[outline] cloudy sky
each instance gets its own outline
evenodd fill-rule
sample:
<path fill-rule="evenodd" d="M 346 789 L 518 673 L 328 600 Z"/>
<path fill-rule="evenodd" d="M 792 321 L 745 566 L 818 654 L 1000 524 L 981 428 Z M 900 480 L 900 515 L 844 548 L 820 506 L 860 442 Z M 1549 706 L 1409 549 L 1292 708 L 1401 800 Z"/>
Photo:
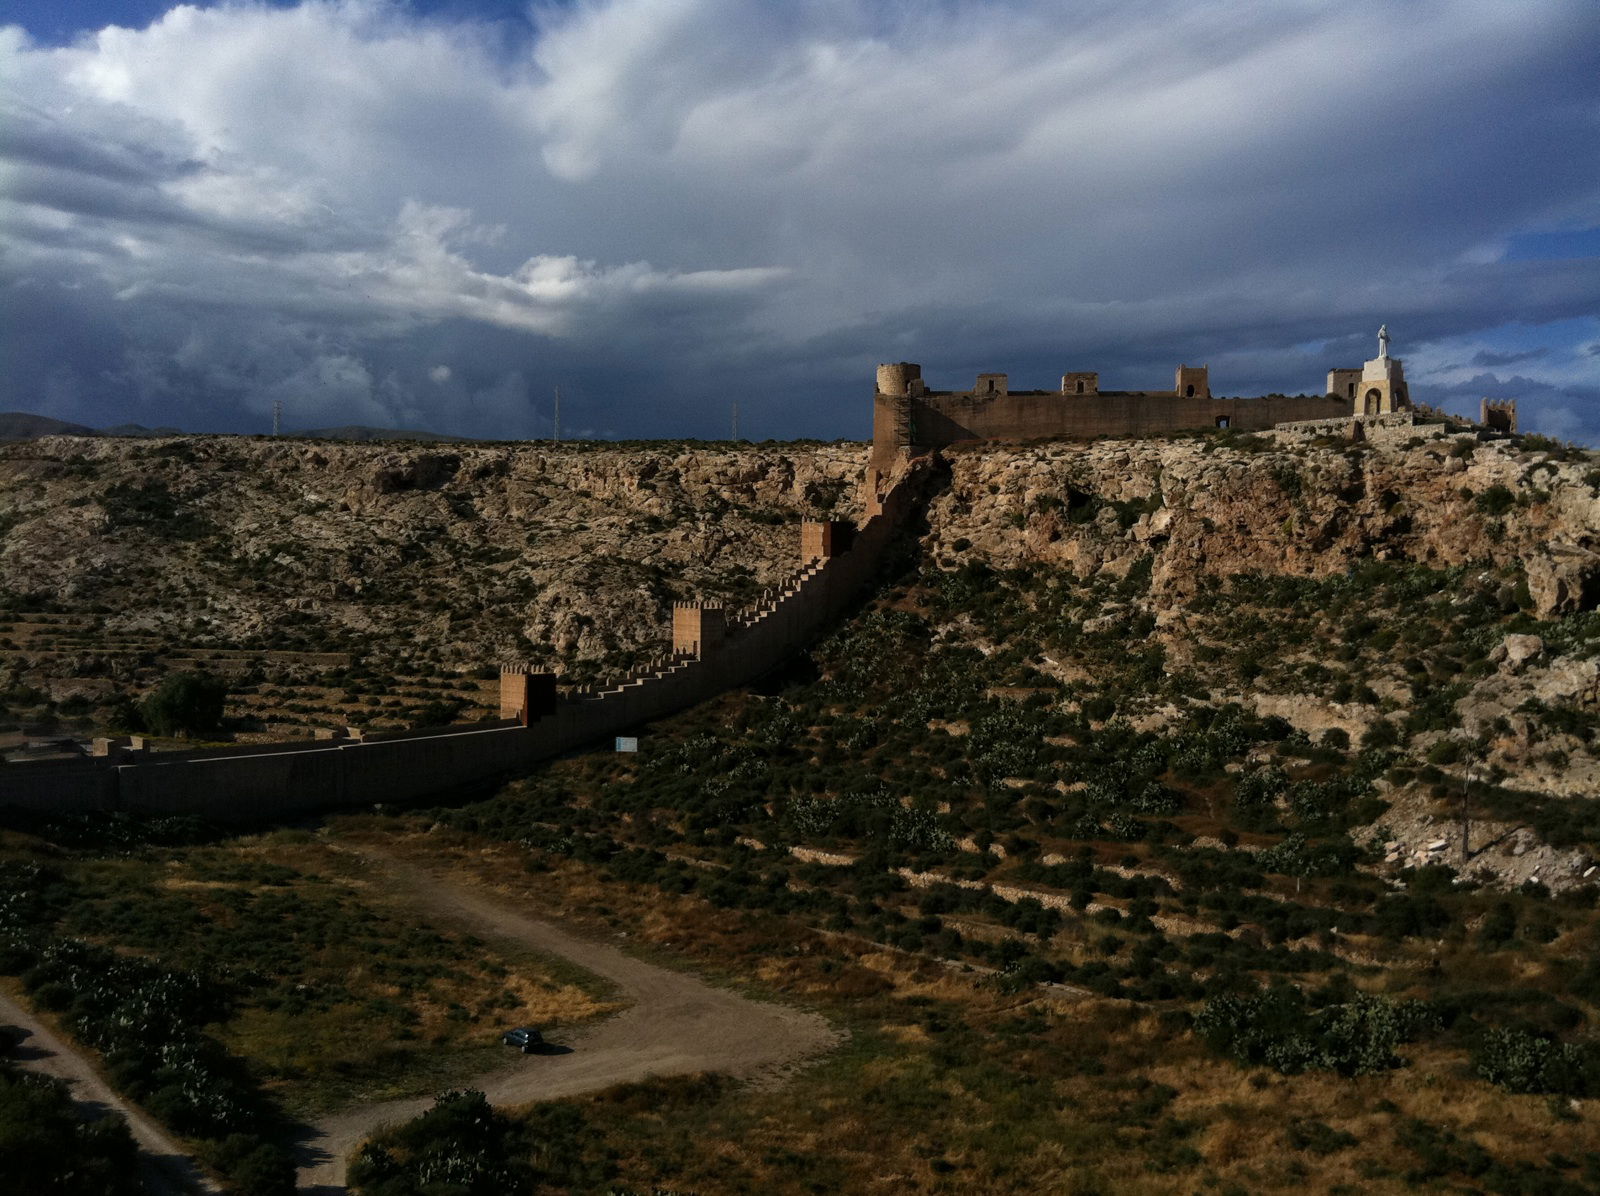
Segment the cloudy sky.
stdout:
<path fill-rule="evenodd" d="M 288 428 L 359 422 L 507 438 L 549 434 L 553 387 L 562 387 L 564 428 L 600 436 L 726 435 L 734 399 L 747 437 L 866 436 L 873 364 L 917 359 L 934 387 L 968 386 L 977 370 L 1009 371 L 1015 387 L 1051 386 L 1064 370 L 1099 369 L 1107 389 L 1168 386 L 1174 364 L 1209 362 L 1218 394 L 1319 391 L 1330 366 L 1360 364 L 1386 321 L 1419 399 L 1466 411 L 1483 395 L 1519 397 L 1525 427 L 1600 444 L 1600 9 L 1593 0 L 1417 0 L 1387 4 L 1308 0 L 576 0 L 316 0 L 168 5 L 155 0 L 0 0 L 0 406 L 101 425 L 128 422 L 222 431 L 264 431 L 279 400 Z"/>

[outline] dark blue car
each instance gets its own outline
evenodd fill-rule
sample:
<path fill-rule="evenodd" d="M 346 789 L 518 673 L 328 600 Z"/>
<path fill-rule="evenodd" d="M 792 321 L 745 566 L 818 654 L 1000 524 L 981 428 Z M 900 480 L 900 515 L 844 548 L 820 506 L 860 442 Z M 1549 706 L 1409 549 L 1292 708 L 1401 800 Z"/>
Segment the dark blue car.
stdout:
<path fill-rule="evenodd" d="M 502 1035 L 502 1044 L 520 1048 L 524 1054 L 536 1052 L 543 1044 L 543 1039 L 539 1030 L 529 1027 L 511 1029 Z"/>

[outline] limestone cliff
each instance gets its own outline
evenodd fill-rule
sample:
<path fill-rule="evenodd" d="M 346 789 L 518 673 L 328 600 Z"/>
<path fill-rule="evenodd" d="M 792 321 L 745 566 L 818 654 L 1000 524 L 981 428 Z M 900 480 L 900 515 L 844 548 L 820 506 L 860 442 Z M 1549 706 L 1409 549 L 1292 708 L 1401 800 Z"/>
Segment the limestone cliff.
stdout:
<path fill-rule="evenodd" d="M 1248 572 L 1322 576 L 1342 572 L 1361 559 L 1400 560 L 1436 567 L 1479 563 L 1523 568 L 1535 611 L 1544 617 L 1594 605 L 1600 594 L 1600 473 L 1593 459 L 1556 460 L 1547 452 L 1526 452 L 1510 441 L 1478 441 L 1419 427 L 1387 443 L 1356 447 L 1269 439 L 1108 441 L 1085 445 L 1062 443 L 950 453 L 951 480 L 929 509 L 929 548 L 948 559 L 973 554 L 1000 568 L 1036 561 L 1070 569 L 1081 577 L 1124 573 L 1145 556 L 1153 556 L 1152 591 L 1164 604 L 1178 603 L 1217 576 Z"/>

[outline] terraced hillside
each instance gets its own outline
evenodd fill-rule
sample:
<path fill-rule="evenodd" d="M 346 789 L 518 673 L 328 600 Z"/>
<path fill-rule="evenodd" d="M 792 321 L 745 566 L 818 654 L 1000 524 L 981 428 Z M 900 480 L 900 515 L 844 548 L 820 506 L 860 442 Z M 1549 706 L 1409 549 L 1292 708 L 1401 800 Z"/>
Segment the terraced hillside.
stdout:
<path fill-rule="evenodd" d="M 225 673 L 232 683 L 231 728 L 247 736 L 282 738 L 340 722 L 377 728 L 482 716 L 501 662 L 533 662 L 587 681 L 600 663 L 619 671 L 657 652 L 667 640 L 671 600 L 692 596 L 743 601 L 794 569 L 797 523 L 806 514 L 852 515 L 863 450 L 856 445 L 787 447 L 395 446 L 214 437 L 137 441 L 57 437 L 0 446 L 0 700 L 15 721 L 103 727 L 126 721 L 126 707 L 169 673 L 199 667 Z"/>
<path fill-rule="evenodd" d="M 335 896 L 347 919 L 366 875 L 346 869 L 347 847 L 396 858 L 589 933 L 827 1015 L 846 1039 L 822 1060 L 754 1085 L 717 1076 L 665 1077 L 514 1111 L 483 1151 L 511 1151 L 518 1185 L 537 1191 L 1600 1192 L 1600 749 L 1600 612 L 1596 612 L 1600 469 L 1593 456 L 1531 437 L 1492 441 L 1445 428 L 1374 444 L 1230 436 L 954 451 L 930 480 L 926 510 L 887 559 L 880 589 L 784 672 L 641 732 L 641 752 L 561 759 L 473 805 L 333 822 L 312 834 L 184 845 L 199 827 L 63 824 L 8 837 L 5 853 L 56 858 L 47 902 L 1 901 L 27 940 L 3 959 L 36 991 L 62 948 L 38 929 L 198 976 L 225 974 L 241 952 L 226 925 L 172 947 L 149 919 L 186 920 L 190 905 L 245 907 L 281 883 Z M 403 979 L 355 996 L 364 1033 L 438 1025 L 399 1059 L 351 1051 L 338 1069 L 284 1066 L 282 1042 L 246 1028 L 308 1000 L 336 1034 L 346 989 L 288 950 L 265 953 L 212 1031 L 285 1109 L 327 1108 L 333 1093 L 401 1089 L 409 1067 L 451 1075 L 494 1038 L 497 973 L 459 961 L 468 943 L 445 937 L 428 947 L 463 995 L 409 996 Z M 308 613 L 369 637 L 351 663 L 267 657 L 263 666 L 327 674 L 417 656 L 436 693 L 472 695 L 471 661 L 432 650 L 415 632 L 444 600 L 452 627 L 495 627 L 507 614 L 467 585 L 471 564 L 422 601 L 313 601 Z M 823 507 L 822 475 L 844 484 L 855 448 L 770 461 L 747 448 L 759 487 L 736 516 L 750 573 L 685 572 L 731 596 L 784 556 L 790 513 Z M 46 661 L 76 634 L 148 634 L 65 585 L 54 599 L 15 592 L 9 637 Z M 470 1107 L 457 1101 L 371 1150 L 351 1173 L 369 1192 L 396 1190 L 429 1165 L 429 1133 Z M 619 551 L 674 544 L 681 528 L 629 507 L 613 484 L 607 536 Z M 206 650 L 333 651 L 262 615 L 261 640 Z M 138 888 L 151 912 L 124 927 L 106 918 L 121 884 Z M 629 657 L 595 641 L 550 656 L 600 670 Z M 274 901 L 273 942 L 320 932 L 287 902 Z M 514 569 L 538 576 L 554 538 L 527 544 Z M 179 666 L 188 647 L 165 639 L 150 675 Z M 557 626 L 584 607 L 558 594 L 540 616 Z M 587 602 L 624 610 L 627 590 L 599 587 Z M 36 529 L 16 558 L 45 567 Z M 313 553 L 304 578 L 337 567 Z M 662 595 L 639 600 L 660 627 Z"/>
<path fill-rule="evenodd" d="M 447 849 L 487 879 L 532 873 L 539 901 L 583 913 L 603 904 L 608 924 L 826 1007 L 853 1028 L 853 1050 L 778 1094 L 673 1088 L 644 1101 L 581 1103 L 598 1153 L 635 1189 L 801 1191 L 801 1173 L 840 1191 L 1407 1191 L 1584 1192 L 1600 1190 L 1600 911 L 1600 801 L 1507 784 L 1492 723 L 1472 730 L 1460 709 L 1484 688 L 1596 664 L 1600 619 L 1593 611 L 1539 623 L 1501 594 L 1507 578 L 1493 570 L 1374 563 L 1324 580 L 1232 576 L 1165 616 L 1145 570 L 1089 581 L 1048 565 L 997 571 L 970 559 L 949 570 L 909 556 L 899 579 L 786 679 L 653 728 L 638 757 L 598 755 L 556 764 L 483 804 L 425 814 L 403 841 L 425 855 L 440 850 L 417 830 L 436 822 L 459 832 Z M 1525 745 L 1552 774 L 1589 754 L 1600 713 L 1592 697 L 1528 707 Z"/>

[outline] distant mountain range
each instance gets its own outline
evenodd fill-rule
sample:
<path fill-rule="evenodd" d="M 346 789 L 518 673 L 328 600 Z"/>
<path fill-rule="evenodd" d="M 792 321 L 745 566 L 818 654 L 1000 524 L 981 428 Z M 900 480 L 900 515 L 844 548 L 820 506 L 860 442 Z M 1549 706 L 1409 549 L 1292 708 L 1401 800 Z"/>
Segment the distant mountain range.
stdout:
<path fill-rule="evenodd" d="M 415 440 L 422 441 L 464 441 L 470 438 L 416 429 L 391 429 L 357 425 L 341 426 L 286 433 L 295 437 L 357 441 Z"/>
<path fill-rule="evenodd" d="M 0 413 L 0 441 L 26 440 L 55 435 L 80 436 L 147 437 L 183 435 L 180 429 L 168 427 L 150 428 L 135 424 L 123 424 L 101 429 L 24 412 Z M 420 441 L 461 441 L 469 438 L 416 429 L 393 429 L 354 425 L 341 426 L 285 433 L 290 437 L 355 441 L 413 440 Z"/>

